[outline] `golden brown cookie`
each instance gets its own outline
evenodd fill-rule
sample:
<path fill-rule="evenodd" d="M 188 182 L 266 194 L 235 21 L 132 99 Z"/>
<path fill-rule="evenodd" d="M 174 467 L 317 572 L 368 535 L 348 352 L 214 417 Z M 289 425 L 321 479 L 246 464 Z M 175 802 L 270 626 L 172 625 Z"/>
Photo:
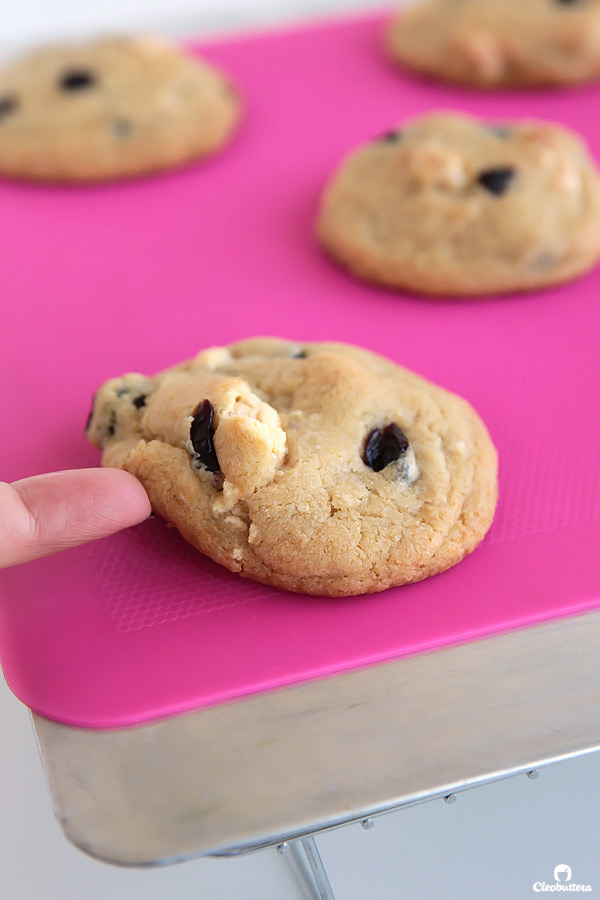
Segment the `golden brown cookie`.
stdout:
<path fill-rule="evenodd" d="M 103 450 L 102 464 L 130 470 L 146 487 L 155 512 L 173 524 L 190 543 L 228 569 L 255 580 L 302 593 L 339 596 L 379 591 L 391 586 L 418 581 L 454 565 L 477 546 L 492 523 L 497 497 L 497 452 L 481 420 L 466 401 L 379 356 L 352 346 L 333 343 L 294 343 L 264 337 L 202 352 L 194 359 L 149 378 L 133 373 L 107 382 L 98 390 L 87 430 L 90 441 Z"/>
<path fill-rule="evenodd" d="M 317 233 L 328 252 L 357 276 L 387 286 L 436 295 L 473 295 L 530 290 L 569 280 L 591 268 L 600 256 L 600 176 L 581 138 L 564 126 L 539 122 L 487 123 L 461 114 L 435 113 L 414 120 L 357 149 L 345 159 L 323 193 Z"/>
<path fill-rule="evenodd" d="M 130 177 L 178 166 L 217 151 L 229 141 L 240 117 L 241 101 L 228 80 L 211 65 L 157 37 L 103 38 L 93 42 L 43 48 L 31 53 L 0 70 L 0 174 L 29 179 L 64 182 L 83 182 Z"/>
<path fill-rule="evenodd" d="M 445 80 L 478 87 L 566 85 L 600 79 L 600 0 L 421 0 L 404 11 L 396 18 L 387 36 L 387 45 L 393 58 L 416 71 Z"/>

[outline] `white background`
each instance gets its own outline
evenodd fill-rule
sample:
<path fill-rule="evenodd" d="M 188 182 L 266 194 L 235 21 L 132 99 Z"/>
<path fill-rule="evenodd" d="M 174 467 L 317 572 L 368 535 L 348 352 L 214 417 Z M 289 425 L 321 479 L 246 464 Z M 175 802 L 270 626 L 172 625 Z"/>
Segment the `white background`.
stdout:
<path fill-rule="evenodd" d="M 386 4 L 380 0 L 94 0 L 0 0 L 0 51 L 18 49 L 35 41 L 88 34 L 96 30 L 137 29 L 154 29 L 166 34 L 223 34 L 251 28 L 311 20 L 345 12 L 383 9 Z"/>
<path fill-rule="evenodd" d="M 591 884 L 595 894 L 600 893 L 600 754 L 596 753 L 543 768 L 536 781 L 520 776 L 463 793 L 453 805 L 436 801 L 378 818 L 372 831 L 353 825 L 320 836 L 318 842 L 337 900 L 525 900 L 538 896 L 531 888 L 535 881 L 552 882 L 555 865 L 570 865 L 574 883 Z M 301 900 L 304 896 L 284 859 L 274 849 L 236 859 L 202 859 L 163 869 L 143 870 L 118 869 L 90 859 L 69 845 L 55 822 L 27 710 L 14 698 L 0 677 L 0 900 L 267 900 Z M 156 30 L 171 35 L 210 35 L 330 16 L 335 13 L 382 8 L 382 3 L 371 0 L 131 0 L 0 0 L 0 54 L 12 52 L 37 41 L 121 29 Z"/>

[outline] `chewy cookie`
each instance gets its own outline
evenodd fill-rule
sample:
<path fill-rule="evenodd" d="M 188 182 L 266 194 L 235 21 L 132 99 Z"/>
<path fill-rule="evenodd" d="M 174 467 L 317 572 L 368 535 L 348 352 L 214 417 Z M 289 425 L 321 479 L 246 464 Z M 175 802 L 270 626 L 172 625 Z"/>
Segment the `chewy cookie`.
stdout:
<path fill-rule="evenodd" d="M 600 78 L 600 0 L 422 0 L 398 16 L 389 30 L 387 42 L 392 58 L 424 74 L 477 87 L 512 86 L 546 86 L 574 84 Z"/>
<path fill-rule="evenodd" d="M 600 177 L 581 139 L 565 127 L 537 122 L 485 123 L 464 115 L 438 113 L 410 121 L 402 130 L 391 131 L 355 151 L 345 160 L 323 193 L 317 235 L 330 254 L 360 278 L 387 286 L 436 295 L 474 295 L 529 290 L 569 280 L 591 268 L 600 255 Z"/>
<path fill-rule="evenodd" d="M 42 48 L 22 58 L 0 71 L 0 173 L 8 176 L 47 181 L 83 182 L 143 175 L 150 172 L 175 167 L 218 150 L 228 141 L 240 118 L 240 100 L 228 81 L 211 65 L 156 37 L 101 39 L 91 43 Z"/>
<path fill-rule="evenodd" d="M 143 482 L 156 512 L 174 525 L 191 544 L 230 570 L 257 581 L 302 593 L 338 596 L 372 592 L 423 579 L 456 564 L 480 542 L 491 524 L 497 497 L 497 454 L 483 423 L 467 402 L 381 357 L 356 347 L 333 343 L 296 344 L 268 337 L 202 351 L 196 358 L 149 378 L 134 373 L 106 382 L 97 393 L 87 432 L 90 442 L 103 449 L 102 464 L 127 469 Z"/>

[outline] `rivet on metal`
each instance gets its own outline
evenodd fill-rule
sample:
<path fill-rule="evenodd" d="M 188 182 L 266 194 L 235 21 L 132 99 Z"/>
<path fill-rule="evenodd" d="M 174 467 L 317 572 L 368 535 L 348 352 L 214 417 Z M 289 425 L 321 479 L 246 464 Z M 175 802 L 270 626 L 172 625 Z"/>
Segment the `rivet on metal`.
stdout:
<path fill-rule="evenodd" d="M 533 769 L 528 771 L 527 770 L 526 774 L 529 779 L 533 779 L 538 778 L 540 774 L 539 770 L 535 769 Z"/>
<path fill-rule="evenodd" d="M 444 801 L 449 804 L 454 803 L 457 799 L 457 795 L 453 793 L 451 793 L 445 796 L 444 797 Z"/>
<path fill-rule="evenodd" d="M 373 828 L 375 824 L 374 820 L 371 818 L 367 818 L 361 821 L 361 825 L 363 829 L 368 830 Z"/>

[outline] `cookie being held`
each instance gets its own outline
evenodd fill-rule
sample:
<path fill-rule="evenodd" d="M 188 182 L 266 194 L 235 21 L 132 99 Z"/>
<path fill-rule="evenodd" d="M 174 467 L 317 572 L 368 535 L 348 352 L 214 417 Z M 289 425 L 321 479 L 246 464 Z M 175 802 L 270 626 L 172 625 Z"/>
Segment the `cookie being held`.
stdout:
<path fill-rule="evenodd" d="M 105 38 L 86 43 L 46 47 L 34 51 L 0 70 L 0 174 L 27 179 L 56 182 L 88 182 L 137 176 L 175 167 L 218 151 L 229 141 L 241 116 L 240 98 L 226 78 L 213 66 L 162 39 L 150 37 Z"/>
<path fill-rule="evenodd" d="M 203 351 L 194 359 L 149 378 L 134 373 L 106 382 L 98 391 L 87 430 L 90 441 L 103 450 L 102 464 L 130 470 L 146 488 L 155 512 L 176 526 L 186 540 L 229 570 L 270 585 L 302 593 L 335 596 L 369 593 L 425 578 L 455 565 L 481 541 L 492 522 L 497 498 L 497 462 L 495 449 L 483 423 L 467 402 L 386 359 L 354 346 L 332 343 L 293 343 L 271 338 L 261 338 Z"/>
<path fill-rule="evenodd" d="M 500 86 L 561 86 L 600 79 L 600 0 L 469 0 L 465 3 L 454 0 L 422 0 L 395 18 L 387 36 L 388 51 L 395 60 L 421 73 L 444 80 L 484 88 Z"/>
<path fill-rule="evenodd" d="M 436 112 L 411 121 L 355 150 L 345 159 L 324 191 L 318 222 L 318 238 L 331 255 L 359 278 L 394 288 L 428 294 L 470 296 L 531 290 L 566 281 L 589 270 L 600 257 L 600 175 L 581 138 L 564 126 L 540 122 L 486 123 L 465 115 Z"/>

